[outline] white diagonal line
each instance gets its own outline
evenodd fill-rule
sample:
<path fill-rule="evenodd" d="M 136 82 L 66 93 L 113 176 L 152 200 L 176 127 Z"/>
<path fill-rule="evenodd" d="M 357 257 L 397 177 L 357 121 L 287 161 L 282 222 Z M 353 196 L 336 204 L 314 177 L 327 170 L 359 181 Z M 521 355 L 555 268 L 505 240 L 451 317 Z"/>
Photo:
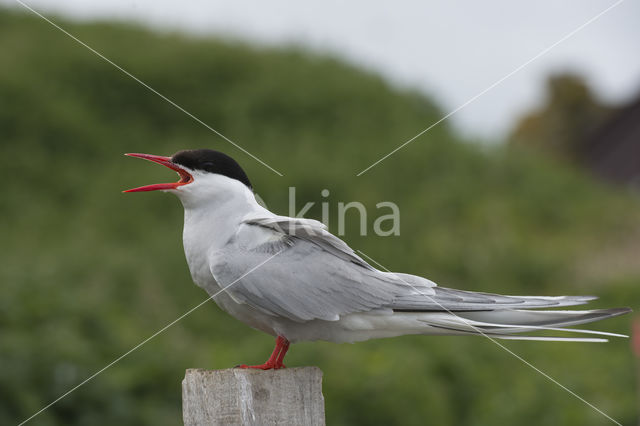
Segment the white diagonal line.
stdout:
<path fill-rule="evenodd" d="M 399 280 L 419 293 L 427 297 L 433 302 L 439 306 L 445 311 L 463 321 L 476 332 L 485 337 L 516 358 L 567 392 L 587 405 L 618 426 L 622 426 L 620 423 L 573 391 L 560 383 L 555 379 L 518 355 L 493 338 L 482 331 L 469 322 L 467 319 L 460 316 L 451 311 L 429 295 L 421 291 L 414 286 L 408 283 L 400 277 L 360 250 L 357 250 L 360 254 L 364 256 L 387 272 L 395 275 Z"/>
<path fill-rule="evenodd" d="M 25 3 L 21 0 L 15 0 L 15 1 L 41 18 L 87 49 L 125 74 L 188 116 L 211 131 L 231 144 L 235 147 L 275 173 L 282 177 L 284 175 L 224 135 L 178 104 L 161 93 L 102 54 L 55 23 Z"/>
<path fill-rule="evenodd" d="M 567 40 L 614 8 L 621 4 L 624 0 L 618 0 L 613 4 L 597 14 L 561 38 L 557 41 L 541 51 L 533 57 L 516 68 L 471 98 L 405 142 L 366 168 L 359 172 L 356 176 L 360 176 L 401 149 L 433 128 L 470 104 L 530 64 L 546 54 L 560 44 Z"/>
<path fill-rule="evenodd" d="M 284 251 L 284 248 L 257 265 L 241 276 L 217 292 L 189 310 L 185 313 L 162 328 L 120 356 L 114 360 L 56 399 L 42 408 L 31 416 L 21 422 L 18 426 L 21 426 L 40 414 L 79 388 L 87 383 L 112 366 L 166 330 L 196 310 L 200 307 L 214 298 L 223 292 L 243 278 L 251 273 Z"/>

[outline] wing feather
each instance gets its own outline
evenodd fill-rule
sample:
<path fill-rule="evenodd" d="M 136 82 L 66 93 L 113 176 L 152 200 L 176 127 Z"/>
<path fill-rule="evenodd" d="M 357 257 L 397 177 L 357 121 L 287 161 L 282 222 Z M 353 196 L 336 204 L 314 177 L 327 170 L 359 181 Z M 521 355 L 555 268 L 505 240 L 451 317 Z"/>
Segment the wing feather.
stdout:
<path fill-rule="evenodd" d="M 379 271 L 364 261 L 344 242 L 328 232 L 323 224 L 314 220 L 279 217 L 262 217 L 246 220 L 234 238 L 234 242 L 216 253 L 211 272 L 222 287 L 242 277 L 243 272 L 265 262 L 255 273 L 245 276 L 227 290 L 236 301 L 248 304 L 270 315 L 282 316 L 298 322 L 315 319 L 338 320 L 340 316 L 350 313 L 377 310 L 386 310 L 390 312 L 393 300 L 409 288 L 398 276 Z M 265 238 L 268 242 L 256 247 L 248 249 L 249 242 L 255 234 L 255 227 L 260 227 L 274 236 Z M 265 245 L 277 247 L 279 251 L 268 249 Z M 272 260 L 264 262 L 272 255 Z"/>
<path fill-rule="evenodd" d="M 382 272 L 371 266 L 355 253 L 345 242 L 328 232 L 325 225 L 315 220 L 280 216 L 257 216 L 246 218 L 229 244 L 214 254 L 211 271 L 218 283 L 224 287 L 237 280 L 227 291 L 236 302 L 247 304 L 270 315 L 279 316 L 300 322 L 316 319 L 336 321 L 344 314 L 373 311 L 408 311 L 412 312 L 447 311 L 490 311 L 512 309 L 568 306 L 585 303 L 594 298 L 586 296 L 559 296 L 555 297 L 511 296 L 457 290 L 439 287 L 429 279 L 407 274 Z M 256 272 L 242 277 L 244 273 L 261 264 Z M 256 240 L 263 241 L 256 246 Z"/>

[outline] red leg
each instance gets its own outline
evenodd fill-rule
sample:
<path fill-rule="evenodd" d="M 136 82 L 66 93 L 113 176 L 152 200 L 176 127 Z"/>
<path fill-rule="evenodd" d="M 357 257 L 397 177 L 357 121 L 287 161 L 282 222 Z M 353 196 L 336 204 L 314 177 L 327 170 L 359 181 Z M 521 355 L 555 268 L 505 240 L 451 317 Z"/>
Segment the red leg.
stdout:
<path fill-rule="evenodd" d="M 283 364 L 283 360 L 289 348 L 290 344 L 289 340 L 284 339 L 284 343 L 283 344 L 280 352 L 277 358 L 275 368 L 285 368 L 287 367 Z"/>
<path fill-rule="evenodd" d="M 282 362 L 290 344 L 286 338 L 277 335 L 276 341 L 276 345 L 270 357 L 264 364 L 252 366 L 246 365 L 239 365 L 238 368 L 246 368 L 267 370 L 268 369 L 277 369 L 286 367 L 282 363 Z"/>

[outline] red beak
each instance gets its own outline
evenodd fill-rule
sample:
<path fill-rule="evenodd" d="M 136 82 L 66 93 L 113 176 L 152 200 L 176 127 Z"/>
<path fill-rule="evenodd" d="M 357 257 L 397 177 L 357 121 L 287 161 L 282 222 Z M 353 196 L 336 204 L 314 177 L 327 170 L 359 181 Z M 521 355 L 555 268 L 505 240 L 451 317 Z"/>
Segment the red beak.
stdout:
<path fill-rule="evenodd" d="M 160 156 L 148 154 L 134 153 L 127 153 L 126 156 L 136 157 L 151 161 L 165 166 L 177 172 L 181 178 L 178 182 L 170 183 L 153 184 L 123 191 L 124 192 L 140 192 L 160 190 L 171 190 L 192 182 L 193 178 L 191 174 L 177 165 L 171 162 L 171 157 Z"/>

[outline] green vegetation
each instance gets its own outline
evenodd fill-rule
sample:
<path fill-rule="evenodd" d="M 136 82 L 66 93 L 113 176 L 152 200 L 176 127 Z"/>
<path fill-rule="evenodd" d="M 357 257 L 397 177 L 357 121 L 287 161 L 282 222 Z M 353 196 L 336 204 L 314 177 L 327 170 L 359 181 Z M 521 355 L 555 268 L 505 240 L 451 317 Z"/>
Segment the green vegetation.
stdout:
<path fill-rule="evenodd" d="M 123 24 L 75 24 L 60 21 L 62 26 L 286 175 L 279 177 L 43 21 L 5 10 L 0 12 L 0 168 L 4 175 L 0 210 L 2 231 L 0 290 L 0 424 L 17 424 L 206 298 L 205 293 L 191 283 L 181 246 L 182 209 L 177 199 L 164 193 L 121 194 L 125 188 L 175 179 L 166 169 L 123 157 L 126 151 L 169 155 L 180 149 L 200 147 L 219 149 L 237 158 L 272 211 L 287 215 L 288 186 L 297 186 L 297 200 L 321 202 L 320 190 L 330 189 L 329 202 L 360 200 L 373 212 L 378 201 L 397 202 L 402 212 L 400 237 L 359 237 L 355 214 L 344 240 L 394 270 L 424 275 L 445 286 L 472 290 L 527 294 L 597 294 L 602 298 L 592 306 L 638 306 L 640 271 L 638 260 L 638 200 L 526 151 L 480 148 L 463 142 L 443 123 L 359 178 L 355 174 L 437 119 L 443 114 L 424 96 L 392 87 L 380 78 L 328 57 L 315 56 L 295 49 L 274 50 L 251 48 L 242 44 L 158 34 Z M 287 358 L 289 365 L 319 365 L 323 370 L 328 424 L 547 425 L 568 424 L 601 425 L 606 419 L 483 337 L 433 337 L 413 336 L 341 346 L 324 342 L 295 344 Z M 38 416 L 33 425 L 173 425 L 181 423 L 180 382 L 187 367 L 226 368 L 241 363 L 262 363 L 271 351 L 272 339 L 230 318 L 211 303 L 205 305 Z M 627 339 L 617 339 L 607 344 L 505 342 L 508 347 L 619 421 L 631 425 L 635 420 L 634 362 Z M 630 315 L 594 325 L 599 329 L 628 333 Z M 309 216 L 321 217 L 318 202 Z"/>

